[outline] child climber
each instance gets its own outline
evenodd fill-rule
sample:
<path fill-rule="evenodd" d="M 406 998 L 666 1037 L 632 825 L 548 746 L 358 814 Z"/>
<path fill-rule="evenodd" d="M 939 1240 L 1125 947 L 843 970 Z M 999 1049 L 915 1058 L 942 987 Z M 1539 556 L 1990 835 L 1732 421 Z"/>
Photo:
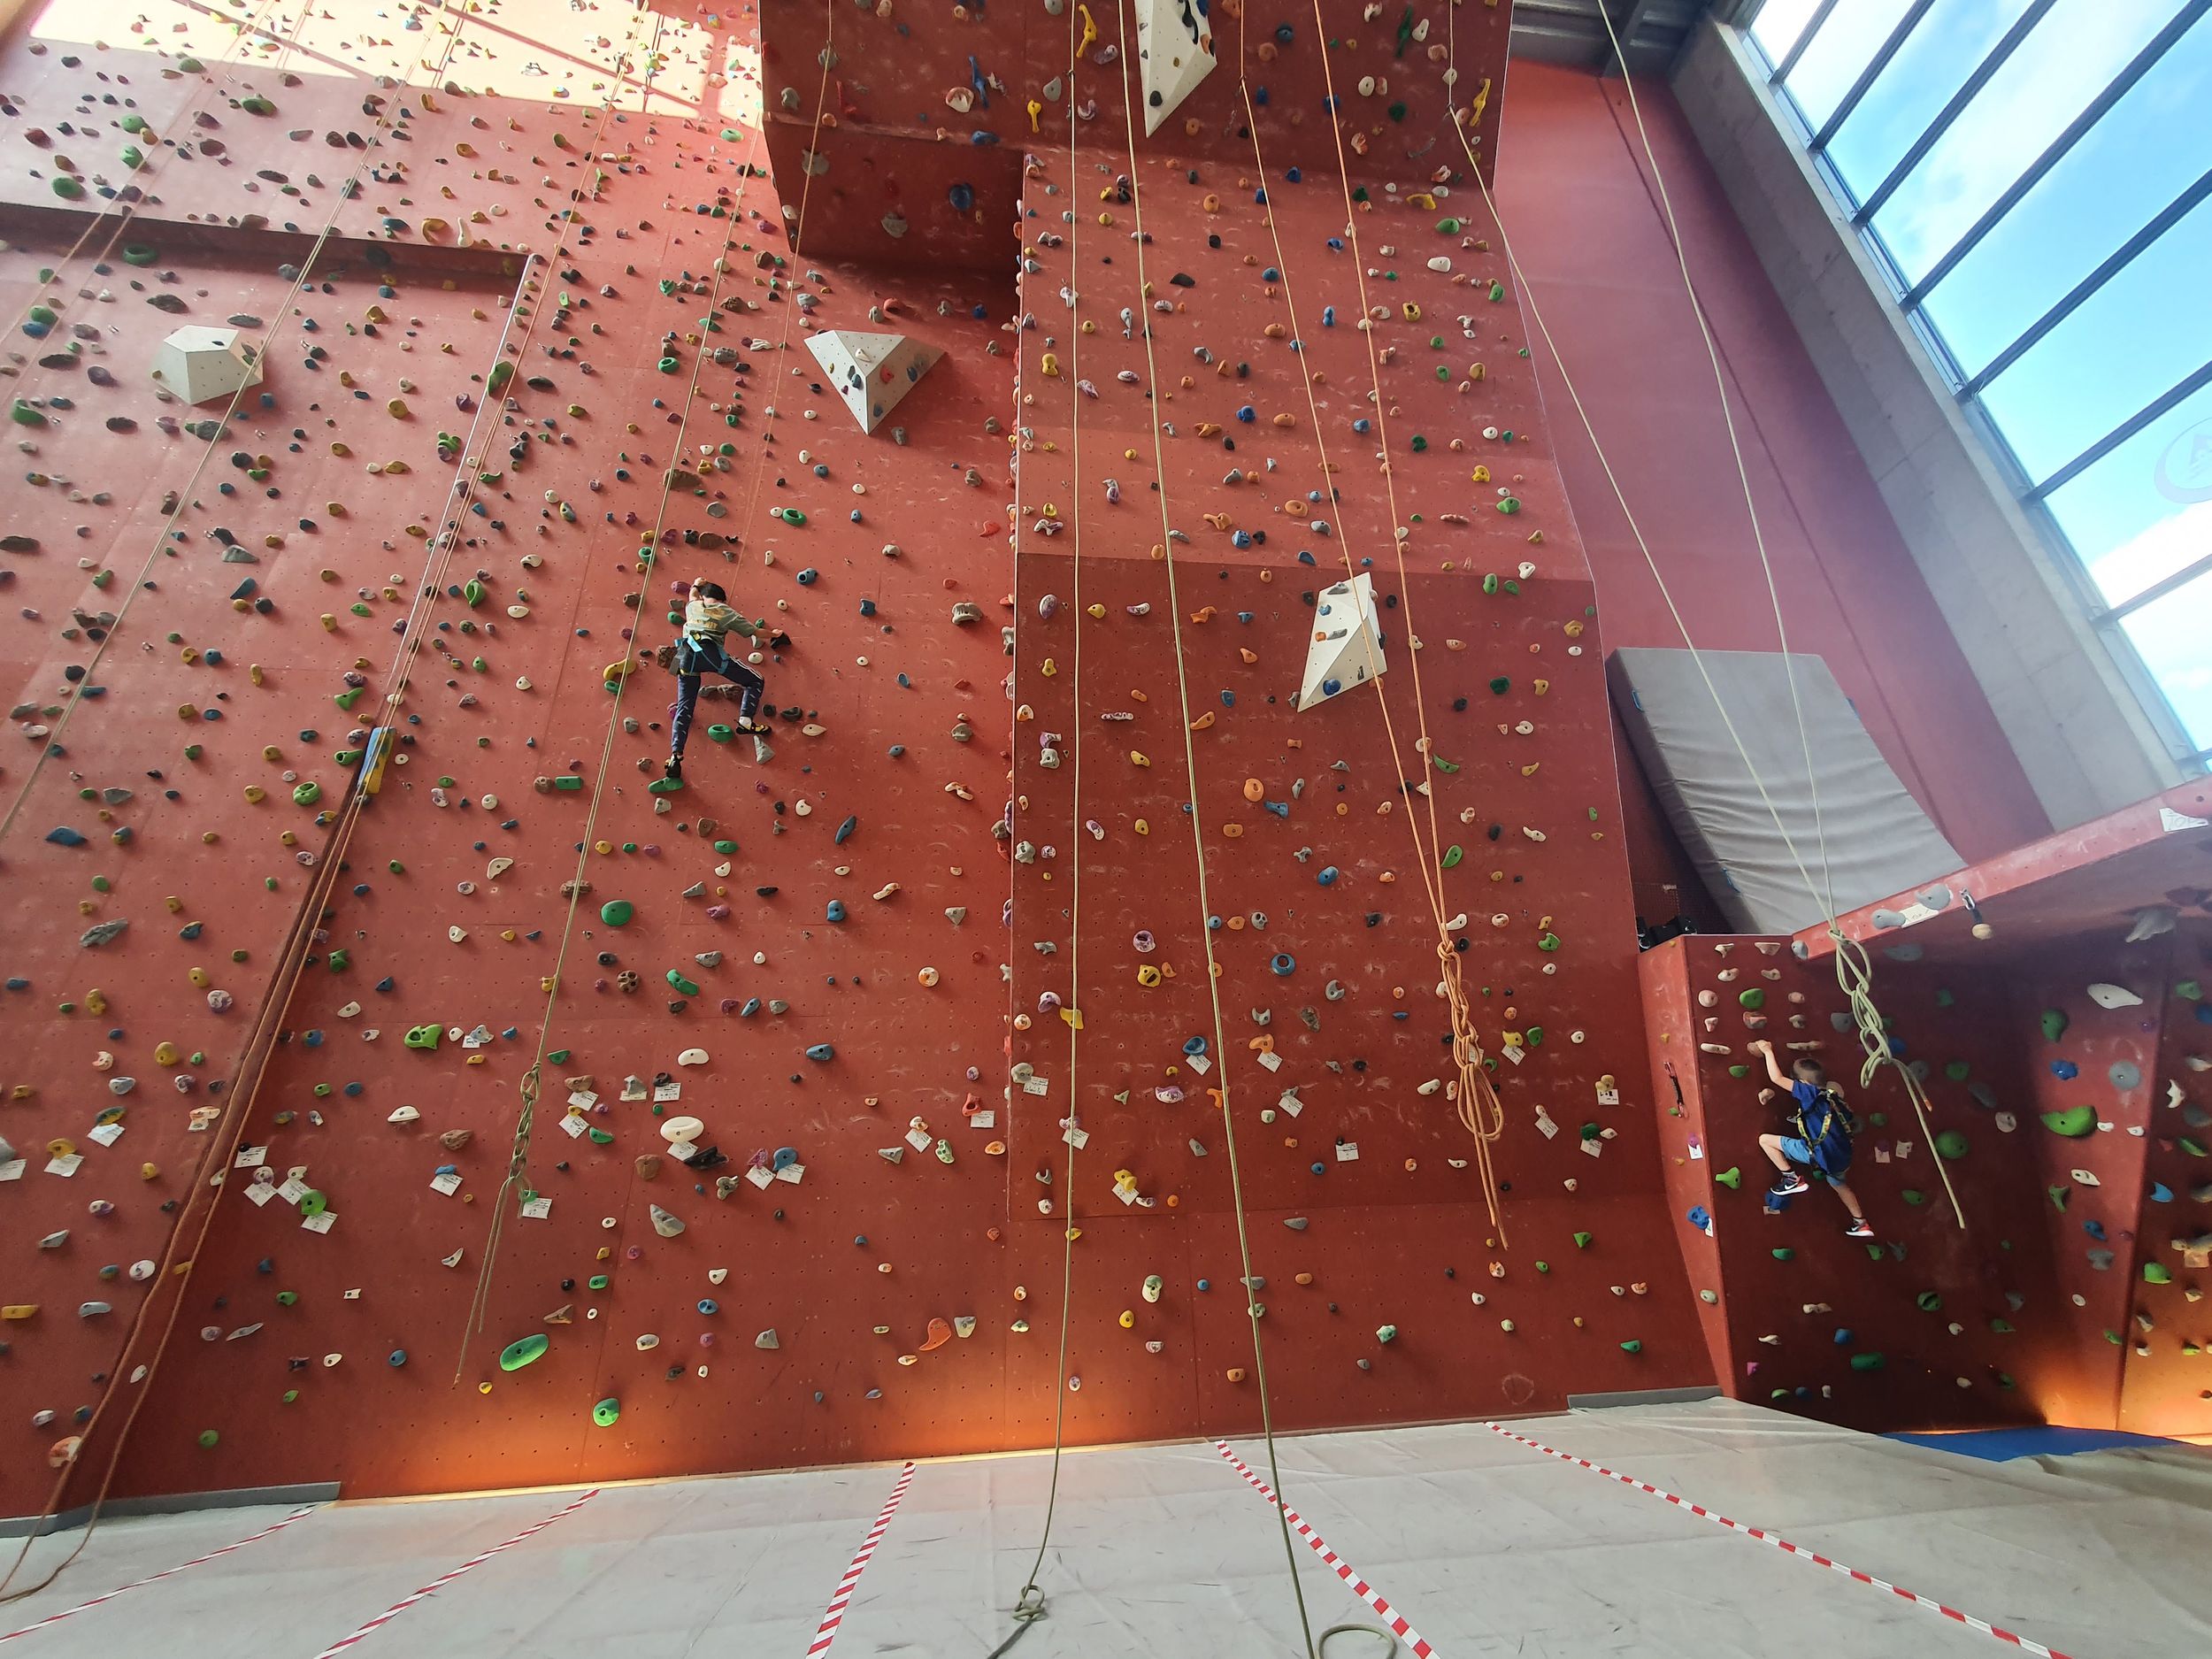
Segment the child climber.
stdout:
<path fill-rule="evenodd" d="M 712 581 L 695 580 L 687 591 L 683 626 L 669 664 L 680 680 L 678 698 L 671 706 L 671 755 L 664 768 L 665 777 L 680 779 L 683 757 L 704 672 L 720 674 L 741 687 L 737 730 L 757 736 L 769 729 L 755 718 L 764 688 L 764 678 L 730 656 L 726 638 L 733 632 L 751 640 L 764 637 L 765 630 L 730 608 L 724 588 Z"/>
<path fill-rule="evenodd" d="M 1852 1157 L 1852 1138 L 1858 1125 L 1839 1091 L 1829 1086 L 1824 1068 L 1811 1058 L 1801 1057 L 1793 1062 L 1793 1077 L 1782 1071 L 1770 1042 L 1761 1041 L 1749 1044 L 1749 1051 L 1763 1057 L 1771 1083 L 1792 1093 L 1791 1134 L 1763 1133 L 1758 1141 L 1766 1157 L 1781 1173 L 1768 1190 L 1772 1196 L 1784 1197 L 1810 1190 L 1809 1183 L 1790 1166 L 1794 1164 L 1817 1171 L 1837 1194 L 1852 1218 L 1845 1234 L 1856 1239 L 1874 1236 L 1856 1197 L 1844 1179 Z"/>

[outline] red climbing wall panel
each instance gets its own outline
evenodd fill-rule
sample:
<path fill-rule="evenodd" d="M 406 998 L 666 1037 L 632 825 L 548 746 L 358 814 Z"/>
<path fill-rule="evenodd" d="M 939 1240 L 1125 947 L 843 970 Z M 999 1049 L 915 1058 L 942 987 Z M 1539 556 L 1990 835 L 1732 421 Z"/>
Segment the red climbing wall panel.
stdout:
<path fill-rule="evenodd" d="M 1893 1075 L 1858 1086 L 1858 1046 L 1829 963 L 1800 963 L 1779 940 L 1686 938 L 1667 941 L 1640 960 L 1653 1071 L 1663 1094 L 1663 1141 L 1676 1227 L 1729 1394 L 1867 1428 L 2096 1419 L 2095 1355 L 2077 1342 L 2052 1263 L 2036 1161 L 2040 1131 L 2022 1099 L 2027 1086 L 2007 986 L 1984 974 L 1878 958 L 1878 997 L 1907 1062 L 1926 1064 L 1933 1131 L 1963 1136 L 1961 1156 L 1940 1159 Z M 1844 1207 L 1824 1189 L 1775 1202 L 1763 1197 L 1773 1174 L 1756 1142 L 1761 1133 L 1787 1133 L 1782 1102 L 1761 1103 L 1764 1065 L 1745 1045 L 1758 1037 L 1822 1058 L 1863 1120 L 1850 1180 L 1878 1236 L 1865 1242 L 1843 1238 Z M 1969 1226 L 1962 1233 L 1946 1198 L 1939 1162 L 1955 1186 Z"/>

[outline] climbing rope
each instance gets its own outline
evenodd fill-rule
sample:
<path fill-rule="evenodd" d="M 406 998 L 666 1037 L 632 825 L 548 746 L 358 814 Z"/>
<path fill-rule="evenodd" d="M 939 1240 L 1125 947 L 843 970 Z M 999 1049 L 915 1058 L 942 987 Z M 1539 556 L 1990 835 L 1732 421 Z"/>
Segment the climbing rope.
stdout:
<path fill-rule="evenodd" d="M 185 1207 L 149 1282 L 154 1288 L 137 1306 L 115 1362 L 115 1376 L 131 1381 L 130 1401 L 93 1498 L 83 1532 L 70 1552 L 35 1584 L 8 1592 L 47 1521 L 59 1514 L 68 1485 L 80 1465 L 75 1451 L 60 1465 L 49 1496 L 0 1585 L 0 1604 L 19 1601 L 49 1586 L 82 1554 L 97 1527 L 121 1456 L 167 1350 L 225 1187 L 223 1173 L 232 1168 L 280 1033 L 283 1018 L 313 950 L 320 917 L 335 890 L 365 795 L 357 786 L 350 790 L 303 904 L 292 919 L 260 1009 L 242 1053 L 240 1070 L 222 1133 L 210 1136 L 185 1185 Z M 170 1294 L 169 1307 L 148 1362 L 134 1373 L 129 1359 L 161 1293 Z M 119 1395 L 112 1386 L 102 1394 L 77 1441 L 80 1449 L 89 1442 Z M 180 1257 L 178 1248 L 194 1204 L 202 1204 L 190 1253 Z"/>
<path fill-rule="evenodd" d="M 1149 310 L 1141 169 L 1138 162 L 1133 97 L 1124 92 L 1123 105 L 1133 223 L 1135 287 L 1141 303 L 1139 330 L 1147 365 L 1147 401 L 1162 531 L 1160 551 L 1166 572 L 1183 750 L 1190 791 L 1189 813 L 1196 880 L 1200 935 L 1203 947 L 1215 1043 L 1220 1069 L 1217 1099 L 1225 1140 L 1241 1268 L 1240 1283 L 1249 1324 L 1263 1431 L 1276 1498 L 1273 1503 L 1282 1536 L 1303 1645 L 1309 1659 L 1318 1659 L 1282 1493 L 1258 1304 L 1255 1293 L 1249 1233 L 1233 1118 L 1230 1057 L 1219 989 L 1220 972 L 1208 918 L 1212 914 L 1203 834 L 1202 803 L 1195 752 L 1171 510 L 1157 388 L 1160 384 Z M 1125 57 L 1133 57 L 1125 0 L 1116 0 L 1117 26 Z"/>
<path fill-rule="evenodd" d="M 211 1137 L 188 1182 L 187 1210 L 173 1229 L 151 1283 L 165 1287 L 174 1266 L 177 1293 L 115 1441 L 86 1527 L 74 1549 L 38 1583 L 0 1599 L 12 1602 L 49 1586 L 81 1554 L 98 1522 L 116 1469 L 174 1329 L 194 1269 L 211 1228 L 222 1184 L 200 1179 L 206 1171 L 227 1170 L 242 1141 L 286 1012 L 307 964 L 371 788 L 372 766 L 365 761 L 335 819 L 303 902 L 294 916 L 274 971 L 242 1049 L 226 1133 Z M 396 706 L 405 683 L 402 664 L 411 664 L 426 631 L 428 607 L 411 608 L 396 657 L 389 702 Z M 457 526 L 478 482 L 467 457 L 473 455 L 475 431 L 491 402 L 480 404 L 442 522 Z M 119 1349 L 115 1370 L 124 1372 L 156 1299 L 150 1295 L 141 1302 Z M 41 1521 L 56 1515 L 78 1462 L 73 1458 L 62 1465 Z M 206 1196 L 191 1253 L 178 1263 L 177 1247 L 190 1217 L 190 1203 Z M 104 1394 L 78 1440 L 88 1444 L 113 1398 Z M 14 1579 L 37 1533 L 35 1527 L 0 1586 L 1 1592 Z M 492 356 L 495 365 L 502 358 L 515 316 L 512 305 Z M 421 592 L 434 595 L 442 578 L 426 575 Z M 533 262 L 526 257 L 517 298 L 528 285 Z M 611 93 L 598 130 L 603 137 L 613 107 Z M 526 348 L 537 315 L 534 308 L 518 350 Z M 457 42 L 458 30 L 447 47 L 447 62 Z M 453 541 L 443 537 L 448 565 Z M 634 22 L 624 54 L 636 36 Z"/>
<path fill-rule="evenodd" d="M 1365 326 L 1367 297 L 1363 275 L 1360 278 L 1363 334 L 1368 344 L 1372 396 L 1385 459 L 1383 469 L 1408 636 L 1423 778 L 1419 791 L 1428 803 L 1431 844 L 1423 846 L 1417 817 L 1409 806 L 1405 818 L 1438 935 L 1439 993 L 1447 1002 L 1452 1022 L 1452 1047 L 1455 1075 L 1448 1088 L 1461 1122 L 1476 1143 L 1475 1160 L 1490 1221 L 1502 1248 L 1506 1240 L 1492 1152 L 1503 1130 L 1503 1110 L 1473 1025 L 1463 976 L 1463 956 L 1452 941 L 1442 884 L 1442 857 L 1429 774 L 1434 759 L 1421 692 L 1410 592 L 1403 562 L 1404 537 L 1397 533 L 1399 516 L 1388 455 L 1387 429 L 1371 331 Z M 1303 332 L 1287 259 L 1266 184 L 1268 174 L 1245 52 L 1244 19 L 1240 18 L 1240 88 L 1261 186 L 1263 220 L 1268 230 L 1291 321 L 1290 332 L 1302 356 Z M 1385 687 L 1376 640 L 1362 628 L 1362 642 L 1396 774 L 1402 780 L 1408 773 Z M 1335 473 L 1310 375 L 1300 373 L 1322 478 L 1322 497 L 1336 507 Z M 1348 537 L 1339 539 L 1348 579 L 1356 579 Z M 1356 269 L 1361 269 L 1355 227 L 1352 232 Z M 1348 221 L 1355 220 L 1346 181 Z"/>
<path fill-rule="evenodd" d="M 1067 739 L 1072 786 L 1068 845 L 1078 851 L 1071 871 L 1068 1002 L 1062 1013 L 1068 1034 L 1068 1127 L 1076 1125 L 1079 1110 L 1079 1064 L 1081 1022 L 1080 964 L 1081 835 L 1087 833 L 1083 815 L 1082 556 L 1084 514 L 1079 503 L 1071 514 L 1071 603 L 1075 620 L 1071 656 L 1071 717 Z M 1073 1246 L 1078 1230 L 1074 1205 L 1077 1136 L 1063 1132 L 1066 1155 L 1061 1207 L 1065 1210 L 1050 1478 L 1038 1548 L 1010 1617 L 1016 1627 L 986 1658 L 1001 1659 L 1048 1611 L 1048 1599 L 1037 1582 L 1051 1536 L 1064 1452 L 1068 1353 L 1071 1321 Z M 1087 8 L 1078 5 L 1068 12 L 1070 42 L 1067 97 L 1069 201 L 1072 208 L 1078 158 L 1075 80 L 1084 46 L 1096 34 Z M 1079 496 L 1083 475 L 1080 327 L 1071 335 L 1069 371 L 1071 476 Z M 1021 504 L 1019 436 L 1017 433 L 1014 536 L 1018 597 Z M 1073 271 L 1080 256 L 1080 212 L 1068 215 L 1069 267 Z M 1079 16 L 1085 31 L 1079 44 L 1076 26 Z M 1015 866 L 1010 859 L 1010 895 Z M 1010 1024 L 1013 1005 L 1010 978 Z"/>
<path fill-rule="evenodd" d="M 1864 1056 L 1860 1075 L 1863 1088 L 1885 1065 L 1895 1072 L 1913 1108 L 1922 1134 L 1932 1142 L 1935 1134 L 1929 1115 L 1931 1103 L 1916 1072 L 1899 1059 L 1887 1034 L 1887 1024 L 1873 998 L 1871 962 L 1862 947 L 1846 940 L 1839 926 L 1816 765 L 1792 659 L 1773 568 L 1766 548 L 1716 344 L 1689 270 L 1685 243 L 1630 74 L 1624 71 L 1623 83 L 1646 162 L 1649 166 L 1689 300 L 1712 371 L 1725 428 L 1775 620 L 1786 678 L 1807 772 L 1810 805 L 1826 889 L 1813 892 L 1834 947 L 1837 983 L 1846 996 Z M 1939 1158 L 1938 1171 L 1961 1231 L 1968 1227 L 1955 1188 Z M 1627 62 L 1610 16 L 1600 8 L 1616 59 Z"/>
<path fill-rule="evenodd" d="M 0 842 L 12 829 L 50 759 L 63 751 L 63 738 L 73 716 L 95 684 L 96 672 L 116 639 L 182 515 L 192 502 L 193 493 L 250 387 L 243 383 L 234 391 L 205 443 L 172 510 L 166 515 L 114 618 L 76 680 L 4 815 L 0 815 Z M 317 259 L 335 232 L 337 220 L 362 173 L 396 122 L 402 101 L 396 96 L 378 119 L 373 136 L 361 149 L 345 181 L 335 190 L 330 211 L 303 260 L 288 293 L 273 312 L 256 353 L 257 361 L 265 357 L 275 334 L 309 281 Z M 437 74 L 442 78 L 460 36 L 458 27 L 450 32 Z"/>
<path fill-rule="evenodd" d="M 1448 116 L 1485 205 L 1498 232 L 1501 248 L 1524 306 L 1544 343 L 1625 522 L 1699 675 L 1761 801 L 1781 837 L 1809 893 L 1827 918 L 1829 936 L 1836 942 L 1839 982 L 1851 1005 L 1853 1019 L 1867 1056 L 1862 1072 L 1862 1087 L 1867 1085 L 1883 1064 L 1892 1065 L 1901 1079 L 1924 1134 L 1932 1140 L 1927 1098 L 1915 1072 L 1897 1060 L 1888 1043 L 1885 1023 L 1871 997 L 1871 971 L 1863 950 L 1855 949 L 1855 964 L 1846 959 L 1845 944 L 1831 906 L 1814 880 L 1736 726 L 1642 530 L 1559 348 L 1551 333 L 1513 247 L 1512 239 L 1465 129 L 1468 114 L 1454 107 Z M 1664 209 L 1692 307 L 1698 317 L 1726 414 L 1727 402 L 1717 356 L 1692 281 L 1678 231 L 1669 204 Z M 1756 508 L 1752 508 L 1747 477 L 1731 418 L 1728 427 L 1732 446 L 1736 448 L 1738 471 L 1756 532 Z M 1762 535 L 1755 540 L 1780 625 L 1778 596 Z M 1961 1228 L 1966 1227 L 1962 1210 L 1949 1179 L 1939 1160 L 1938 1170 Z M 1448 57 L 1456 85 L 1455 12 L 1448 14 Z M 1486 81 L 1471 103 L 1471 111 L 1479 113 L 1490 91 Z M 1801 741 L 1807 745 L 1809 780 L 1814 773 L 1801 709 L 1798 712 Z M 1660 173 L 1644 134 L 1645 156 L 1657 181 Z M 1825 864 L 1824 829 L 1816 815 L 1816 826 L 1822 829 L 1822 852 Z M 1609 35 L 1612 28 L 1609 16 L 1605 19 Z M 1638 115 L 1639 133 L 1645 133 Z M 1790 680 L 1794 701 L 1793 672 Z"/>
<path fill-rule="evenodd" d="M 538 1092 L 579 908 L 588 885 L 585 876 L 620 725 L 622 707 L 638 657 L 638 631 L 634 628 L 617 672 L 615 688 L 572 877 L 565 884 L 569 902 L 551 974 L 544 980 L 547 995 L 532 1061 L 517 1089 L 522 1102 L 511 1142 L 508 1171 L 495 1198 L 484 1253 L 456 1368 L 457 1386 L 465 1370 L 471 1339 L 482 1331 L 509 1199 L 525 1188 Z M 678 472 L 687 455 L 686 442 L 701 379 L 713 351 L 709 344 L 733 239 L 726 234 L 715 261 L 705 316 L 674 439 L 675 463 L 665 472 L 652 531 L 638 561 L 641 578 L 657 570 L 659 548 Z M 825 0 L 826 39 L 810 148 L 823 128 L 833 38 L 834 0 Z M 809 188 L 803 185 L 792 248 L 795 260 L 803 237 Z M 778 357 L 787 345 L 796 306 L 795 300 L 787 314 Z M 758 472 L 741 521 L 749 523 L 758 496 Z M 765 142 L 765 115 L 753 139 L 753 153 L 758 153 Z M 661 22 L 657 19 L 649 65 L 657 55 Z M 649 66 L 645 79 L 649 88 L 657 66 Z M 750 180 L 753 165 L 749 159 L 744 177 Z"/>
<path fill-rule="evenodd" d="M 106 260 L 135 214 L 136 202 L 119 199 L 119 192 L 113 206 L 104 205 L 88 219 L 81 232 L 59 261 L 35 281 L 23 307 L 5 330 L 12 337 L 28 319 L 48 289 L 58 284 L 64 273 L 113 211 L 118 220 L 92 263 L 96 266 Z M 199 104 L 219 85 L 214 70 L 220 67 L 230 49 L 227 48 L 173 117 L 176 130 L 186 129 L 198 111 Z M 278 0 L 260 0 L 251 16 L 241 21 L 216 13 L 221 20 L 234 23 L 236 43 L 261 35 L 275 38 L 260 22 Z M 275 68 L 280 71 L 297 42 L 299 34 L 310 16 L 311 6 L 303 3 Z M 150 169 L 135 170 L 135 179 L 150 178 Z"/>

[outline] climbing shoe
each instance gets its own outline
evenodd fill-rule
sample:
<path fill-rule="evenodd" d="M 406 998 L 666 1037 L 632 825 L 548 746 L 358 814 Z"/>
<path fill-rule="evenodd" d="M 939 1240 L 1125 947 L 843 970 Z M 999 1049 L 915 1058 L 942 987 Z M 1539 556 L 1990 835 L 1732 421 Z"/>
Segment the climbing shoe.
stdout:
<path fill-rule="evenodd" d="M 766 735 L 771 729 L 765 723 L 757 719 L 741 718 L 735 724 L 735 730 L 741 733 L 754 736 Z"/>
<path fill-rule="evenodd" d="M 663 771 L 664 778 L 672 780 L 680 780 L 682 773 L 682 760 L 680 757 L 671 757 L 664 764 Z"/>
<path fill-rule="evenodd" d="M 1809 1184 L 1793 1171 L 1786 1173 L 1777 1179 L 1768 1190 L 1772 1196 L 1787 1196 L 1809 1191 Z"/>
<path fill-rule="evenodd" d="M 1855 1239 L 1867 1239 L 1874 1236 L 1874 1232 L 1870 1224 L 1863 1217 L 1855 1217 L 1845 1231 L 1845 1236 Z"/>

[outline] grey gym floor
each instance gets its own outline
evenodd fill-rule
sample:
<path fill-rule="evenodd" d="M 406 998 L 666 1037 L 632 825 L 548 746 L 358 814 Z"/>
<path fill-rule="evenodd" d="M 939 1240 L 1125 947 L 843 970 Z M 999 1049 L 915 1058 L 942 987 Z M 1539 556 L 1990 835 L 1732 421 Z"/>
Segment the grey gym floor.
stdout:
<path fill-rule="evenodd" d="M 1289 1503 L 1447 1659 L 1514 1654 L 1530 1659 L 1718 1659 L 1798 1652 L 1857 1659 L 1946 1659 L 2006 1650 L 1993 1636 L 1728 1531 L 1619 1483 L 1467 1425 L 1288 1438 L 1278 1443 Z M 2179 1497 L 2147 1495 L 2025 1463 L 1993 1464 L 1822 1426 L 1759 1408 L 1718 1402 L 1578 1412 L 1509 1425 L 2082 1659 L 2172 1659 L 2212 1654 L 2212 1510 Z M 897 1478 L 895 1466 L 612 1486 L 556 1525 L 455 1580 L 348 1649 L 349 1659 L 675 1659 L 806 1655 L 830 1597 Z M 37 1620 L 257 1531 L 286 1509 L 230 1509 L 113 1521 L 57 1585 L 0 1615 L 9 1659 L 160 1650 L 168 1659 L 310 1659 L 462 1562 L 563 1506 L 574 1492 L 327 1505 L 270 1538 L 37 1631 Z M 1013 1650 L 1019 1659 L 1293 1659 L 1302 1652 L 1281 1541 L 1268 1505 L 1208 1444 L 1070 1453 L 1042 1575 L 1050 1610 Z M 1000 1641 L 1036 1546 L 1049 1460 L 1027 1455 L 923 1463 L 857 1588 L 832 1650 L 835 1659 L 981 1659 Z M 1374 1617 L 1302 1541 L 1298 1566 L 1313 1627 Z M 1344 1636 L 1329 1644 L 1329 1659 L 1380 1659 L 1380 1640 Z M 34 1546 L 32 1574 L 74 1540 L 65 1533 Z M 1261 1448 L 1234 1448 L 1264 1477 Z"/>

